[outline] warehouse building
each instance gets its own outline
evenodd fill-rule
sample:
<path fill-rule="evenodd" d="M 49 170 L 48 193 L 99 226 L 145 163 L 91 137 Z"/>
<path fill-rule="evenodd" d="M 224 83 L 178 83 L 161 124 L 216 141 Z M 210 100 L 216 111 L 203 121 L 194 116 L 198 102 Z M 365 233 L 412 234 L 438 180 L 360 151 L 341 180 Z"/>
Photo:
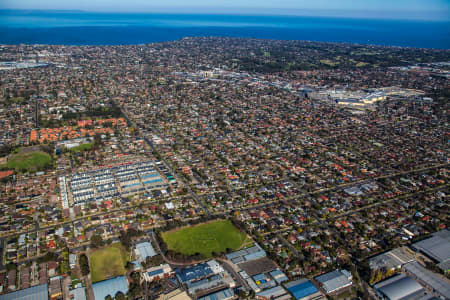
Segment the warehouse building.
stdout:
<path fill-rule="evenodd" d="M 372 270 L 386 269 L 390 271 L 399 270 L 405 263 L 411 262 L 415 260 L 413 253 L 411 250 L 405 247 L 400 247 L 373 257 L 369 259 L 369 265 Z"/>
<path fill-rule="evenodd" d="M 292 298 L 284 288 L 280 286 L 277 286 L 263 291 L 256 294 L 256 299 L 267 300 L 271 299 L 282 300 L 287 300 Z"/>
<path fill-rule="evenodd" d="M 418 299 L 426 295 L 426 291 L 422 286 L 412 279 L 404 274 L 400 274 L 389 279 L 383 281 L 373 286 L 378 296 L 382 299 L 391 300 L 414 299 Z"/>
<path fill-rule="evenodd" d="M 199 297 L 198 300 L 226 300 L 233 299 L 234 297 L 234 293 L 232 289 L 228 288 L 206 295 L 206 296 Z"/>
<path fill-rule="evenodd" d="M 409 263 L 404 265 L 403 268 L 411 277 L 420 283 L 428 288 L 429 290 L 445 299 L 450 299 L 450 281 L 445 277 L 430 271 L 421 265 L 416 261 Z"/>
<path fill-rule="evenodd" d="M 293 296 L 298 300 L 317 300 L 322 299 L 324 298 L 322 293 L 312 284 L 312 282 L 305 278 L 306 279 L 302 279 L 290 282 L 284 285 Z"/>
<path fill-rule="evenodd" d="M 348 271 L 344 270 L 336 270 L 331 272 L 321 275 L 315 278 L 315 279 L 320 285 L 323 290 L 328 294 L 335 294 L 340 292 L 352 285 L 352 275 Z"/>
<path fill-rule="evenodd" d="M 266 257 L 266 253 L 256 242 L 255 245 L 252 247 L 241 250 L 227 254 L 226 258 L 236 264 L 242 263 L 242 262 L 255 260 L 264 257 Z"/>
<path fill-rule="evenodd" d="M 49 298 L 48 289 L 48 285 L 46 284 L 42 284 L 25 289 L 2 295 L 0 295 L 0 300 L 48 300 Z"/>
<path fill-rule="evenodd" d="M 426 255 L 435 261 L 438 265 L 444 272 L 448 272 L 450 268 L 450 231 L 447 229 L 434 233 L 432 237 L 413 244 L 413 248 L 418 251 Z"/>
<path fill-rule="evenodd" d="M 278 269 L 275 270 L 269 273 L 272 278 L 279 284 L 288 280 L 288 277 L 282 272 Z"/>

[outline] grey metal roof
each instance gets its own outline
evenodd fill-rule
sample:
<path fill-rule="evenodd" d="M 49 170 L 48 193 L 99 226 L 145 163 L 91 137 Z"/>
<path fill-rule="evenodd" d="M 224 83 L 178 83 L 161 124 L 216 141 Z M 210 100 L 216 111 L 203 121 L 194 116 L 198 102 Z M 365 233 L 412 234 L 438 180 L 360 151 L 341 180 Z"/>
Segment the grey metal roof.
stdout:
<path fill-rule="evenodd" d="M 450 242 L 450 230 L 446 229 L 439 231 L 433 234 L 434 236 L 438 236 L 444 239 L 445 239 Z"/>
<path fill-rule="evenodd" d="M 188 282 L 186 284 L 191 294 L 192 294 L 199 290 L 208 290 L 214 287 L 220 286 L 220 285 L 224 284 L 223 277 L 220 275 L 214 275 L 208 278 L 193 282 L 194 283 Z"/>
<path fill-rule="evenodd" d="M 422 266 L 417 262 L 412 262 L 407 264 L 402 267 L 408 272 L 415 278 L 426 285 L 431 288 L 442 296 L 446 298 L 450 298 L 450 281 L 446 278 L 428 270 Z"/>
<path fill-rule="evenodd" d="M 414 256 L 406 251 L 402 246 L 401 248 L 397 248 L 382 254 L 378 255 L 374 257 L 370 258 L 369 262 L 371 269 L 378 269 L 385 268 L 390 269 L 399 267 L 406 263 L 414 260 Z"/>
<path fill-rule="evenodd" d="M 330 293 L 348 286 L 352 284 L 352 283 L 348 278 L 343 272 L 339 270 L 336 270 L 319 276 L 315 278 L 316 280 L 322 284 L 322 286 L 327 293 Z"/>
<path fill-rule="evenodd" d="M 412 295 L 423 293 L 425 294 L 424 288 L 418 283 L 409 277 L 404 274 L 401 274 L 384 281 L 377 284 L 373 287 L 377 290 L 390 300 L 397 300 L 405 298 Z"/>
<path fill-rule="evenodd" d="M 235 264 L 245 261 L 249 261 L 257 259 L 263 257 L 267 256 L 265 252 L 256 242 L 255 245 L 251 247 L 237 251 L 227 254 L 226 255 L 226 256 L 228 260 L 232 260 Z"/>
<path fill-rule="evenodd" d="M 439 262 L 443 262 L 449 260 L 450 260 L 450 231 L 446 229 L 436 233 L 432 237 L 418 242 L 413 244 L 414 248 L 421 251 L 432 258 Z"/>
<path fill-rule="evenodd" d="M 285 294 L 287 294 L 287 292 L 284 288 L 280 286 L 276 286 L 276 287 L 271 288 L 261 292 L 257 293 L 256 296 L 263 297 L 267 298 L 265 299 L 270 299 L 273 297 L 275 298 L 281 296 Z"/>
<path fill-rule="evenodd" d="M 198 298 L 198 300 L 220 300 L 229 299 L 233 298 L 234 294 L 232 290 L 229 288 L 225 289 L 202 297 Z"/>
<path fill-rule="evenodd" d="M 2 295 L 0 295 L 0 300 L 47 300 L 49 299 L 48 292 L 48 285 L 46 284 L 42 284 L 44 285 L 39 285 L 17 291 L 10 293 Z"/>
<path fill-rule="evenodd" d="M 151 243 L 147 242 L 143 242 L 136 245 L 136 249 L 138 252 L 141 259 L 141 260 L 145 260 L 148 257 L 152 257 L 157 255 Z"/>

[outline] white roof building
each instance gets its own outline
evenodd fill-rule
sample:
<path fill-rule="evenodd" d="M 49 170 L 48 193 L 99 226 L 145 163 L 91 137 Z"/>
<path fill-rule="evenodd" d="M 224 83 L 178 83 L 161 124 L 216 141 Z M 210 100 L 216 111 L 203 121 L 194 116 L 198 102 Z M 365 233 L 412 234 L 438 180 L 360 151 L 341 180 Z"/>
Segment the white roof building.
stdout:
<path fill-rule="evenodd" d="M 224 272 L 224 270 L 222 266 L 215 260 L 211 260 L 207 262 L 208 265 L 214 273 L 214 274 L 218 274 Z"/>
<path fill-rule="evenodd" d="M 152 257 L 157 255 L 157 254 L 154 249 L 150 242 L 144 242 L 136 245 L 135 253 L 137 258 L 138 258 L 138 261 L 141 262 L 145 261 L 147 258 L 148 257 Z"/>
<path fill-rule="evenodd" d="M 173 273 L 173 271 L 169 264 L 163 264 L 162 265 L 153 267 L 148 269 L 143 273 L 143 277 L 146 281 L 150 282 L 154 280 L 156 277 L 161 278 L 167 275 L 169 275 Z"/>
<path fill-rule="evenodd" d="M 321 275 L 315 278 L 320 284 L 324 291 L 328 294 L 336 292 L 352 285 L 352 275 L 348 271 L 344 270 L 336 270 L 331 272 Z"/>

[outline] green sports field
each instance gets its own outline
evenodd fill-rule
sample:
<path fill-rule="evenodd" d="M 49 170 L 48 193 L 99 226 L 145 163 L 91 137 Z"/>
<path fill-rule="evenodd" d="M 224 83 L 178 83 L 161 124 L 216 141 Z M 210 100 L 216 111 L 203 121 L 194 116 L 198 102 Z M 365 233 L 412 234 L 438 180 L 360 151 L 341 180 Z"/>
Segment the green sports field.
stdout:
<path fill-rule="evenodd" d="M 82 144 L 73 148 L 70 149 L 70 151 L 75 152 L 80 152 L 87 151 L 91 150 L 94 144 L 92 143 L 85 143 L 87 144 Z"/>
<path fill-rule="evenodd" d="M 96 250 L 90 254 L 89 260 L 90 262 L 91 278 L 93 283 L 101 281 L 110 278 L 122 275 L 126 273 L 125 267 L 127 259 L 127 253 L 123 248 L 120 243 L 115 243 L 110 246 L 100 249 Z"/>
<path fill-rule="evenodd" d="M 246 234 L 240 231 L 232 224 L 230 220 L 220 220 L 182 228 L 162 233 L 162 237 L 169 249 L 186 255 L 192 255 L 198 252 L 202 254 L 207 258 L 212 257 L 212 252 L 218 253 L 223 252 L 228 248 L 235 250 L 241 248 L 247 240 Z"/>
<path fill-rule="evenodd" d="M 50 155 L 44 152 L 40 151 L 25 153 L 20 153 L 15 155 L 7 161 L 7 167 L 15 170 L 18 172 L 34 172 L 38 171 L 43 170 L 52 163 L 52 159 Z"/>

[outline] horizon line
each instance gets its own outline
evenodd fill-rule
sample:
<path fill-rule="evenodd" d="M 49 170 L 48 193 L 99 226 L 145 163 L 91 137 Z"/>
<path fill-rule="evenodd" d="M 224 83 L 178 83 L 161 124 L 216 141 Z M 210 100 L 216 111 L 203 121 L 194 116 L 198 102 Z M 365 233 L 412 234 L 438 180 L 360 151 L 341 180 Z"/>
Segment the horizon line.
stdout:
<path fill-rule="evenodd" d="M 79 13 L 96 13 L 137 14 L 154 14 L 205 15 L 225 15 L 248 16 L 275 16 L 298 17 L 312 17 L 335 18 L 360 19 L 387 20 L 421 21 L 444 22 L 450 22 L 450 18 L 446 18 L 442 16 L 433 18 L 422 15 L 418 15 L 410 14 L 408 16 L 388 15 L 382 16 L 378 14 L 384 14 L 387 12 L 380 10 L 375 11 L 355 10 L 321 10 L 317 9 L 279 8 L 275 9 L 267 8 L 259 8 L 257 9 L 248 7 L 242 8 L 240 12 L 235 8 L 229 7 L 180 7 L 154 7 L 151 9 L 139 10 L 131 10 L 127 11 L 121 10 L 73 9 L 18 8 L 0 8 L 0 12 L 5 11 L 38 12 L 45 12 L 64 13 L 68 12 Z M 391 11 L 390 14 L 395 14 L 399 11 Z M 361 15 L 361 13 L 366 13 L 366 15 Z M 194 9 L 200 9 L 198 12 Z"/>

